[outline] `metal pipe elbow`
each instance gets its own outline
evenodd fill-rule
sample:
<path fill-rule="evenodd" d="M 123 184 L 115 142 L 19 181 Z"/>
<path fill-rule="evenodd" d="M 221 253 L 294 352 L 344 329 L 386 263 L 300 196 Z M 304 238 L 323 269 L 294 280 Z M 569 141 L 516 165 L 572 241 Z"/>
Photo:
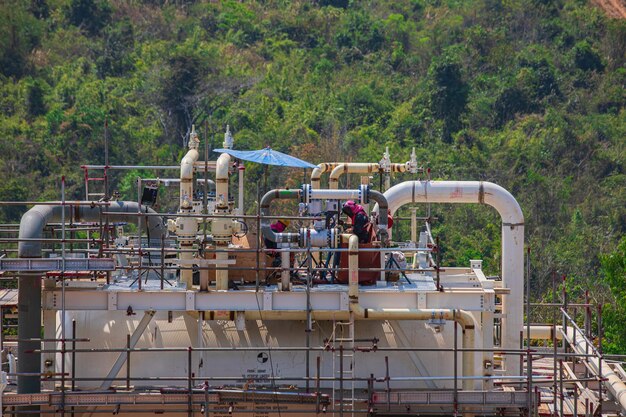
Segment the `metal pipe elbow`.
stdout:
<path fill-rule="evenodd" d="M 297 242 L 299 238 L 299 234 L 295 233 L 277 233 L 271 230 L 271 223 L 269 217 L 270 214 L 269 209 L 272 201 L 276 199 L 300 199 L 301 195 L 301 190 L 293 190 L 275 189 L 267 192 L 261 199 L 260 203 L 261 225 L 261 233 L 263 237 L 273 242 L 279 243 L 286 242 Z"/>

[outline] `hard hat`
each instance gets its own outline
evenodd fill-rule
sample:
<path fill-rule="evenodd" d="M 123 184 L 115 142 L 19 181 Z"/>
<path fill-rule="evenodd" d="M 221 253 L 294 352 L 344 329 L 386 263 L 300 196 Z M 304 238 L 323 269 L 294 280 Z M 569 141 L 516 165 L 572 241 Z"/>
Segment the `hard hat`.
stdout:
<path fill-rule="evenodd" d="M 278 218 L 278 222 L 279 222 L 286 226 L 284 227 L 289 227 L 290 223 L 290 220 L 286 219 L 281 219 L 283 218 L 279 219 Z"/>

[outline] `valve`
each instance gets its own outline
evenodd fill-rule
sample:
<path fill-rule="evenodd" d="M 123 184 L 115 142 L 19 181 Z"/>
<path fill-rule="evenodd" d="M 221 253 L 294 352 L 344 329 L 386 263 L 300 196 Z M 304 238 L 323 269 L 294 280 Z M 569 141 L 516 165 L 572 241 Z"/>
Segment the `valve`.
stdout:
<path fill-rule="evenodd" d="M 192 125 L 192 129 L 189 136 L 189 143 L 188 145 L 189 149 L 193 149 L 197 150 L 199 147 L 200 143 L 197 132 L 195 130 L 195 125 Z"/>
<path fill-rule="evenodd" d="M 379 169 L 384 172 L 388 174 L 391 172 L 391 162 L 388 148 L 387 146 L 384 155 L 383 153 L 383 158 L 380 160 L 379 165 Z"/>
<path fill-rule="evenodd" d="M 410 159 L 407 163 L 407 169 L 410 173 L 415 174 L 418 172 L 417 162 L 415 150 L 415 147 L 413 147 Z"/>
<path fill-rule="evenodd" d="M 223 148 L 227 149 L 231 149 L 233 148 L 234 140 L 229 128 L 229 125 L 227 125 L 226 130 L 224 137 Z"/>

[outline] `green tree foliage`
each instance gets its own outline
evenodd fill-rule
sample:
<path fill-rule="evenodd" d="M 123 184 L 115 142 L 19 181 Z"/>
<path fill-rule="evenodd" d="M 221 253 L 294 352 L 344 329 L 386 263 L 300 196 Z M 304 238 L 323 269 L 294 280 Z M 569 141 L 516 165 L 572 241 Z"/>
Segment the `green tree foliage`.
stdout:
<path fill-rule="evenodd" d="M 605 346 L 608 352 L 617 353 L 623 353 L 623 349 L 626 344 L 626 323 L 623 319 L 626 312 L 626 237 L 620 243 L 615 251 L 602 257 L 602 268 L 605 279 L 610 288 L 615 298 L 615 302 L 608 305 L 604 308 L 605 335 L 606 339 Z"/>
<path fill-rule="evenodd" d="M 469 93 L 469 87 L 463 77 L 460 63 L 450 56 L 444 55 L 443 57 L 434 59 L 428 71 L 430 99 L 430 108 L 434 116 L 444 121 L 443 137 L 446 142 L 450 142 L 453 133 L 457 132 L 462 125 L 461 118 L 466 109 Z"/>
<path fill-rule="evenodd" d="M 526 241 L 533 253 L 532 296 L 541 297 L 549 287 L 553 270 L 566 275 L 572 288 L 589 288 L 596 300 L 612 300 L 605 319 L 614 350 L 626 349 L 619 325 L 620 291 L 606 260 L 626 232 L 626 70 L 626 21 L 607 18 L 601 11 L 579 0 L 405 0 L 369 2 L 343 1 L 216 1 L 7 0 L 0 4 L 0 199 L 59 200 L 59 176 L 66 175 L 68 198 L 84 198 L 82 163 L 104 163 L 105 120 L 111 164 L 177 164 L 185 151 L 184 144 L 193 123 L 204 139 L 205 122 L 210 145 L 218 147 L 227 123 L 234 133 L 237 149 L 255 149 L 267 145 L 317 163 L 335 161 L 379 161 L 387 145 L 394 162 L 405 162 L 415 146 L 419 164 L 430 168 L 431 179 L 485 180 L 500 184 L 515 194 L 525 215 Z M 494 211 L 483 206 L 420 206 L 418 215 L 439 217 L 433 228 L 442 240 L 444 265 L 463 264 L 476 257 L 484 259 L 487 274 L 500 273 L 500 220 Z M 268 173 L 269 187 L 298 186 L 302 175 L 273 168 Z M 133 200 L 135 174 L 112 172 L 111 182 Z M 264 169 L 248 164 L 247 201 L 254 201 Z M 15 221 L 23 210 L 5 206 L 0 214 L 4 221 Z M 399 221 L 396 234 L 407 239 L 408 229 Z M 357 183 L 358 176 L 342 177 L 343 185 Z M 415 178 L 407 174 L 397 174 L 393 183 Z M 602 264 L 606 272 L 604 280 L 598 275 Z"/>
<path fill-rule="evenodd" d="M 91 35 L 97 35 L 109 22 L 111 18 L 112 10 L 108 0 L 71 0 L 67 8 L 66 12 L 69 23 L 84 29 Z"/>

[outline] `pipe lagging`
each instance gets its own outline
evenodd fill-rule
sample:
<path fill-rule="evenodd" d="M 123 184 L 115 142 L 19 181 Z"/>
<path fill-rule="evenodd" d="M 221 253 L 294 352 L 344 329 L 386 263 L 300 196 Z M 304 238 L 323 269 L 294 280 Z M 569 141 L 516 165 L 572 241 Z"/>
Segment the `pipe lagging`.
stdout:
<path fill-rule="evenodd" d="M 321 179 L 321 175 L 326 172 L 330 171 L 340 164 L 342 164 L 338 162 L 334 162 L 330 163 L 322 163 L 318 165 L 312 170 L 311 177 L 311 188 L 316 189 L 320 189 Z"/>
<path fill-rule="evenodd" d="M 218 199 L 221 195 L 224 200 L 225 204 L 228 204 L 229 197 L 228 182 L 229 177 L 230 155 L 223 152 L 219 157 L 216 164 L 216 196 Z"/>
<path fill-rule="evenodd" d="M 261 224 L 261 232 L 263 237 L 273 242 L 280 243 L 299 242 L 299 233 L 277 233 L 271 230 L 271 223 L 269 218 L 270 212 L 269 208 L 272 201 L 276 199 L 300 199 L 301 195 L 301 190 L 297 189 L 291 190 L 277 189 L 268 191 L 262 198 L 260 204 Z"/>
<path fill-rule="evenodd" d="M 516 349 L 520 342 L 520 333 L 523 327 L 523 288 L 524 266 L 524 218 L 521 208 L 513 196 L 504 188 L 494 183 L 474 181 L 406 181 L 392 187 L 384 193 L 388 202 L 389 210 L 396 212 L 398 208 L 405 204 L 414 203 L 469 203 L 486 204 L 495 208 L 501 216 L 502 222 L 502 246 L 501 269 L 503 286 L 510 289 L 510 294 L 503 297 L 503 311 L 506 315 L 502 325 L 503 340 L 502 344 L 504 349 Z M 507 356 L 505 360 L 506 375 L 519 375 L 521 371 L 519 363 L 515 358 Z"/>
<path fill-rule="evenodd" d="M 380 163 L 343 163 L 335 165 L 331 173 L 329 179 L 329 189 L 337 189 L 340 176 L 344 174 L 355 173 L 367 174 L 368 173 L 381 172 Z M 408 169 L 409 162 L 405 163 L 391 163 L 390 168 L 391 172 L 406 172 Z"/>
<path fill-rule="evenodd" d="M 117 213 L 108 215 L 108 222 L 127 222 L 129 217 L 121 213 L 138 213 L 140 210 L 149 214 L 157 214 L 151 209 L 140 205 L 136 202 L 129 202 L 113 201 L 107 207 L 95 206 L 75 205 L 71 202 L 59 203 L 59 205 L 38 205 L 33 207 L 21 217 L 19 239 L 30 239 L 26 241 L 20 241 L 18 247 L 18 257 L 23 258 L 40 258 L 42 253 L 41 242 L 36 240 L 43 237 L 43 230 L 47 223 L 60 222 L 64 216 L 66 222 L 98 222 L 102 220 L 101 215 L 102 211 Z M 42 273 L 21 273 L 18 279 L 19 283 L 18 294 L 18 346 L 18 373 L 41 374 L 41 354 L 32 352 L 40 347 L 39 343 L 41 324 L 41 291 Z M 137 216 L 137 222 L 146 221 L 151 244 L 160 245 L 162 235 L 166 235 L 166 230 L 159 216 Z M 18 375 L 18 393 L 35 393 L 40 392 L 40 376 L 24 375 Z"/>
<path fill-rule="evenodd" d="M 190 149 L 186 154 L 181 161 L 180 170 L 180 193 L 179 197 L 180 201 L 179 204 L 182 208 L 186 197 L 188 201 L 191 201 L 193 197 L 193 183 L 194 165 L 200 156 L 196 149 Z"/>

